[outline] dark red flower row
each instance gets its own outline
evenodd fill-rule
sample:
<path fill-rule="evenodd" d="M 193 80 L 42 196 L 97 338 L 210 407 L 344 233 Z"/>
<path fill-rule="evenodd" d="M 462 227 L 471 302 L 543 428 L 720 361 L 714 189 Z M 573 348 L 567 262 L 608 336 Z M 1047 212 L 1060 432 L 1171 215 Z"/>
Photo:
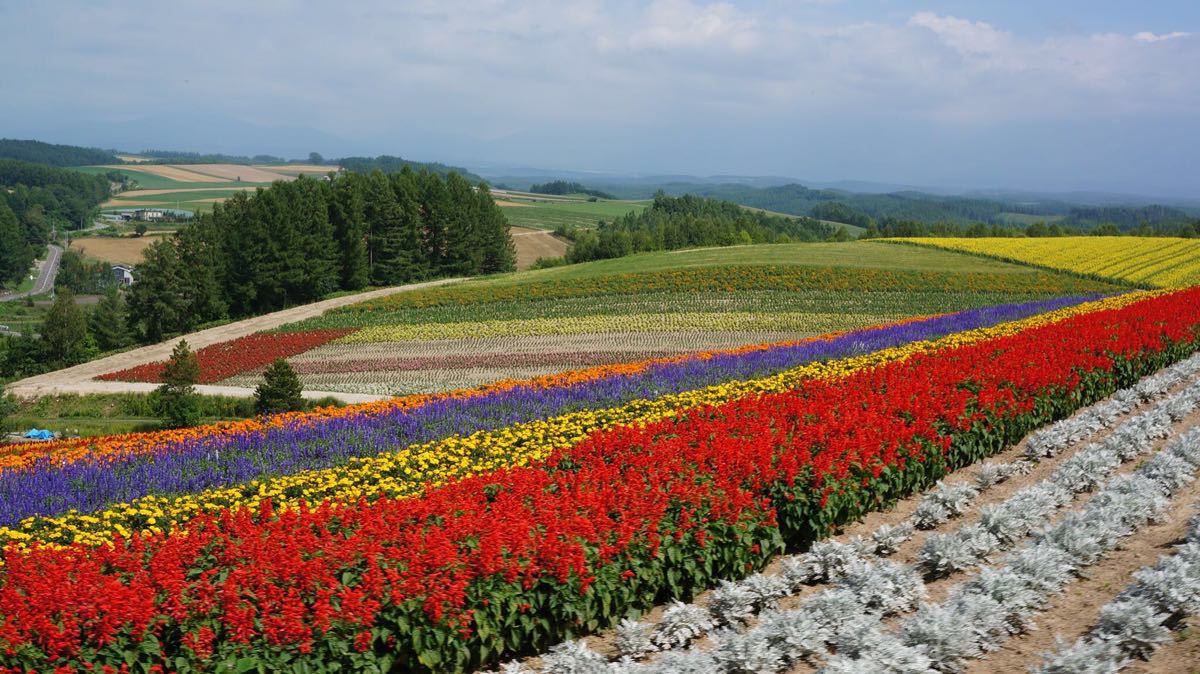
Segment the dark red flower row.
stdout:
<path fill-rule="evenodd" d="M 156 665 L 217 668 L 247 661 L 268 671 L 302 665 L 313 671 L 380 669 L 457 671 L 611 624 L 631 611 L 758 568 L 785 546 L 802 546 L 838 525 L 933 482 L 951 470 L 999 450 L 1032 429 L 1192 352 L 1199 342 L 1200 294 L 1198 288 L 864 371 L 836 381 L 810 381 L 795 390 L 691 411 L 683 418 L 601 432 L 535 466 L 501 471 L 430 490 L 422 497 L 280 513 L 242 511 L 198 519 L 185 535 L 135 537 L 110 548 L 9 550 L 0 583 L 0 666 L 15 671 L 92 663 L 119 664 L 133 657 L 144 670 Z"/>
<path fill-rule="evenodd" d="M 353 332 L 352 329 L 329 329 L 284 333 L 258 333 L 201 348 L 195 352 L 200 369 L 199 384 L 215 383 L 238 374 L 268 365 L 278 358 L 287 358 L 313 349 Z M 166 362 L 154 362 L 102 375 L 98 379 L 113 381 L 146 382 L 159 383 Z"/>

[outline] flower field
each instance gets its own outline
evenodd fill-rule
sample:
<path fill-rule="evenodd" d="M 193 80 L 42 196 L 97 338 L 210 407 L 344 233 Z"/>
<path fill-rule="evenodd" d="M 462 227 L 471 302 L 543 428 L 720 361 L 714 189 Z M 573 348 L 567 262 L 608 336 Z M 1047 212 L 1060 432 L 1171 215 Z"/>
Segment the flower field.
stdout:
<path fill-rule="evenodd" d="M 826 325 L 827 334 L 684 354 L 632 344 L 623 352 L 644 358 L 613 364 L 562 348 L 563 363 L 577 360 L 584 368 L 451 392 L 175 432 L 49 443 L 0 456 L 0 671 L 326 671 L 467 671 L 542 652 L 544 657 L 508 667 L 563 672 L 771 672 L 818 666 L 837 673 L 884 661 L 894 671 L 959 671 L 1008 640 L 1023 639 L 1033 619 L 1118 546 L 1169 514 L 1172 500 L 1193 497 L 1191 478 L 1200 466 L 1200 436 L 1184 432 L 1200 404 L 1200 289 L 1100 295 L 1111 287 L 1069 279 L 1059 296 L 968 307 L 881 325 Z M 1144 632 L 1078 631 L 1079 644 L 1049 660 L 1107 647 L 1113 660 L 1149 654 L 1174 624 L 1163 610 L 1185 615 L 1194 604 L 1161 591 L 1196 579 L 1186 550 L 1173 562 L 1139 575 L 1141 604 L 1109 610 L 1146 616 Z M 319 376 L 346 346 L 429 342 L 408 323 L 334 324 L 288 333 L 323 343 L 329 357 L 299 361 Z M 820 542 L 925 490 L 912 511 L 863 541 Z M 570 640 L 620 625 L 609 653 Z M 422 373 L 434 355 L 413 351 L 388 366 Z M 655 622 L 627 620 L 671 600 L 689 601 L 719 583 L 695 603 L 673 605 Z M 447 367 L 489 367 L 494 353 L 459 353 Z M 782 576 L 767 567 L 781 553 L 807 550 L 783 563 Z M 432 310 L 449 310 L 436 293 L 419 301 Z M 928 582 L 949 587 L 924 605 Z M 475 333 L 458 337 L 485 344 L 503 337 Z M 262 337 L 263 353 L 291 343 Z M 348 314 L 417 310 L 389 305 Z M 985 458 L 1017 452 L 1011 460 L 977 466 Z M 960 526 L 991 493 L 998 499 Z"/>
<path fill-rule="evenodd" d="M 1159 237 L 1090 237 L 1015 238 L 929 238 L 895 239 L 909 243 L 977 254 L 995 258 L 1101 278 L 1112 279 L 1144 287 L 1184 287 L 1200 283 L 1200 240 Z"/>
<path fill-rule="evenodd" d="M 481 280 L 447 287 L 417 290 L 347 307 L 268 332 L 200 350 L 201 383 L 254 388 L 274 357 L 289 357 L 307 390 L 389 396 L 440 392 L 489 384 L 501 378 L 525 379 L 578 369 L 758 343 L 782 342 L 959 310 L 1053 298 L 1118 292 L 1122 288 L 1103 282 L 997 264 L 998 271 L 867 269 L 800 265 L 746 264 L 601 274 L 581 279 L 544 278 L 535 272 L 512 280 Z M 101 376 L 112 381 L 157 381 L 163 363 L 153 363 Z M 863 250 L 885 249 L 877 244 Z"/>

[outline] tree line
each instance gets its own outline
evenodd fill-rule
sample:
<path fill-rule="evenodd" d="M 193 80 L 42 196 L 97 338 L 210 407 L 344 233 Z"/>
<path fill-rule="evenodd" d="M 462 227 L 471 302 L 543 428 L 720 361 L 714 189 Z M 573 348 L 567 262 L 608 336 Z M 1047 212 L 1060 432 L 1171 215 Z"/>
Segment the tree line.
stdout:
<path fill-rule="evenodd" d="M 596 189 L 591 189 L 580 183 L 561 180 L 557 180 L 539 184 L 530 185 L 529 192 L 537 194 L 556 195 L 584 194 L 590 196 L 603 199 L 615 199 L 615 195 Z"/>
<path fill-rule="evenodd" d="M 452 173 L 456 173 L 472 182 L 484 182 L 483 178 L 465 169 L 436 162 L 423 162 L 405 159 L 397 156 L 381 155 L 376 157 L 345 157 L 331 162 L 340 166 L 347 171 L 362 173 L 369 173 L 375 171 L 381 171 L 385 173 L 392 173 L 399 172 L 406 168 L 418 172 L 424 171 L 441 175 L 447 177 Z"/>
<path fill-rule="evenodd" d="M 871 222 L 867 229 L 859 238 L 864 239 L 887 237 L 953 237 L 966 238 L 989 237 L 1036 237 L 1090 236 L 1155 236 L 1193 238 L 1200 238 L 1200 220 L 1154 225 L 1144 223 L 1136 227 L 1123 229 L 1112 222 L 1086 228 L 1060 221 L 1047 223 L 1039 221 L 1026 226 L 991 224 L 977 222 L 966 225 L 944 221 L 930 224 L 914 220 L 887 218 L 878 223 Z"/>
<path fill-rule="evenodd" d="M 4 139 L 0 139 L 0 158 L 17 160 L 59 167 L 81 166 L 120 163 L 113 151 L 69 145 L 54 144 L 33 140 Z"/>
<path fill-rule="evenodd" d="M 129 293 L 129 321 L 139 339 L 154 342 L 169 334 L 188 332 L 204 322 L 254 315 L 317 300 L 334 291 L 399 284 L 441 277 L 512 271 L 516 257 L 506 221 L 485 184 L 474 186 L 461 175 L 414 171 L 406 168 L 397 173 L 348 173 L 329 180 L 304 177 L 257 190 L 254 194 L 239 193 L 176 234 L 147 247 Z"/>
<path fill-rule="evenodd" d="M 101 175 L 89 175 L 76 171 L 9 159 L 0 159 L 0 286 L 16 283 L 27 273 L 34 259 L 44 252 L 55 229 L 72 229 L 89 220 L 98 205 L 110 196 L 109 180 Z"/>
<path fill-rule="evenodd" d="M 559 234 L 572 239 L 574 243 L 567 255 L 567 261 L 571 263 L 620 257 L 634 253 L 704 246 L 725 246 L 743 244 L 828 240 L 838 235 L 834 227 L 810 218 L 789 218 L 748 210 L 734 203 L 690 195 L 672 197 L 659 193 L 649 208 L 627 214 L 610 222 L 601 221 L 595 230 L 559 230 Z"/>

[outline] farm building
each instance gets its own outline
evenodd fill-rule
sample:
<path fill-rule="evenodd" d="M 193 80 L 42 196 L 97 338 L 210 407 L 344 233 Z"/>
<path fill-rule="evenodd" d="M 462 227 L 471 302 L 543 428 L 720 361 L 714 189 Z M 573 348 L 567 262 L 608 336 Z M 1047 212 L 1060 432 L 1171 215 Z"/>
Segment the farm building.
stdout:
<path fill-rule="evenodd" d="M 125 265 L 113 265 L 112 271 L 116 280 L 119 285 L 126 286 L 132 285 L 134 279 L 133 268 Z"/>
<path fill-rule="evenodd" d="M 141 209 L 133 211 L 133 219 L 141 221 L 154 221 L 161 220 L 164 216 L 164 211 L 162 210 Z"/>

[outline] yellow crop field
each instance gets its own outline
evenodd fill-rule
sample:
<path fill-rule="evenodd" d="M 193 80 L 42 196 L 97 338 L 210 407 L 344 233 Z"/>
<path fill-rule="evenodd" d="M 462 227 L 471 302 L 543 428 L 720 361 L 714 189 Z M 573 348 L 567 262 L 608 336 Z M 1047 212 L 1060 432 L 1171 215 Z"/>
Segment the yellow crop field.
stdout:
<path fill-rule="evenodd" d="M 1107 237 L 993 238 L 905 238 L 892 240 L 987 256 L 1000 259 L 1124 281 L 1140 285 L 1156 287 L 1182 287 L 1200 284 L 1200 240 L 1178 238 L 1113 236 Z"/>

